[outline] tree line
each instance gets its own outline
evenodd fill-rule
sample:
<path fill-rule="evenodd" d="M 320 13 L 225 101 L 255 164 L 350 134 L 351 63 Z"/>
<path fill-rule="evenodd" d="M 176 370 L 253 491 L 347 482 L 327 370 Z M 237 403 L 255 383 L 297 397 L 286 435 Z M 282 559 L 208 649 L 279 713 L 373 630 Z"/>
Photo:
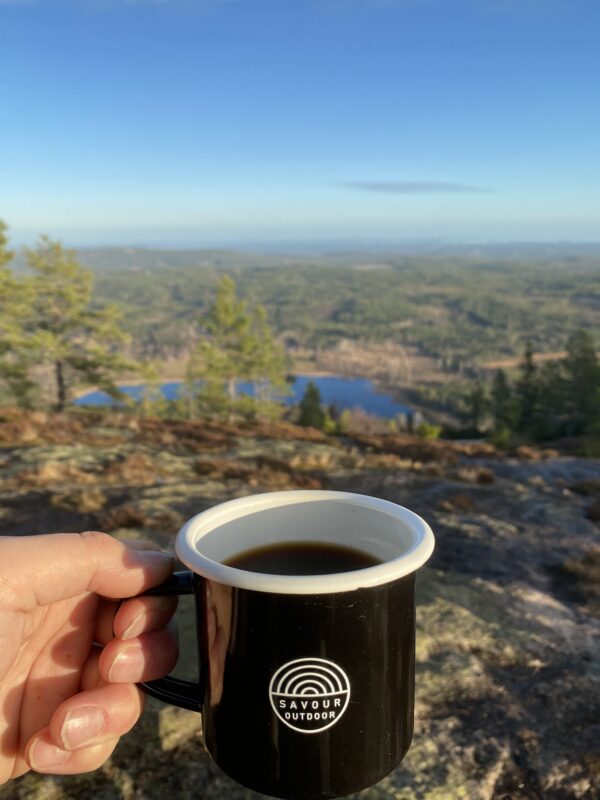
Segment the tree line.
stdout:
<path fill-rule="evenodd" d="M 532 345 L 528 341 L 516 375 L 511 379 L 503 369 L 497 370 L 492 381 L 486 385 L 481 379 L 474 381 L 464 397 L 458 412 L 465 424 L 476 433 L 488 429 L 498 444 L 508 443 L 513 438 L 536 441 L 587 434 L 600 434 L 600 365 L 593 336 L 587 330 L 579 329 L 570 334 L 565 346 L 566 355 L 561 359 L 538 364 L 535 360 Z"/>
<path fill-rule="evenodd" d="M 71 401 L 74 388 L 83 385 L 98 387 L 116 400 L 127 401 L 116 382 L 125 372 L 150 382 L 138 409 L 190 416 L 203 415 L 231 416 L 238 413 L 248 416 L 277 414 L 280 408 L 277 398 L 287 393 L 286 375 L 289 366 L 284 349 L 275 339 L 264 308 L 237 298 L 235 282 L 228 276 L 221 277 L 213 305 L 197 321 L 197 344 L 190 355 L 182 397 L 168 404 L 153 384 L 161 380 L 157 364 L 133 359 L 128 350 L 130 339 L 123 329 L 121 309 L 115 304 L 98 304 L 93 298 L 93 275 L 78 262 L 73 252 L 47 237 L 41 237 L 37 247 L 25 250 L 27 272 L 19 275 L 10 267 L 15 253 L 9 250 L 5 224 L 0 219 L 0 387 L 5 397 L 23 408 L 51 406 L 62 412 Z M 253 396 L 238 394 L 239 382 L 247 382 L 253 386 Z"/>
<path fill-rule="evenodd" d="M 277 416 L 283 412 L 282 397 L 289 391 L 287 377 L 292 367 L 267 318 L 265 307 L 238 298 L 234 279 L 222 275 L 212 302 L 194 322 L 196 342 L 190 355 L 180 398 L 167 402 L 159 390 L 160 374 L 158 364 L 132 358 L 129 336 L 124 332 L 123 313 L 117 303 L 99 303 L 94 295 L 93 274 L 78 262 L 73 252 L 47 237 L 41 237 L 36 247 L 25 250 L 26 272 L 14 272 L 5 226 L 0 219 L 0 398 L 25 408 L 48 407 L 64 410 L 71 402 L 75 388 L 94 386 L 121 402 L 128 402 L 116 383 L 125 374 L 142 379 L 146 385 L 136 412 L 192 417 Z M 592 335 L 587 330 L 576 330 L 567 338 L 565 358 L 554 362 L 536 363 L 531 342 L 527 346 L 516 376 L 499 369 L 491 382 L 472 380 L 452 409 L 472 436 L 490 434 L 499 445 L 517 438 L 531 441 L 600 432 L 600 368 Z M 322 408 L 317 388 L 310 383 L 298 412 L 300 423 L 334 431 L 345 427 L 332 412 Z M 252 386 L 252 395 L 239 391 L 243 382 Z"/>

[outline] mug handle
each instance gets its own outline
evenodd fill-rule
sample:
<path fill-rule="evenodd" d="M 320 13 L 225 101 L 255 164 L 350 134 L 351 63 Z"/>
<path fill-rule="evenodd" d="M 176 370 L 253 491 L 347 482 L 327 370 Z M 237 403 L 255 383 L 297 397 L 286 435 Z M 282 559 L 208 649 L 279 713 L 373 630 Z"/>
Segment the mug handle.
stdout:
<path fill-rule="evenodd" d="M 202 706 L 201 693 L 201 684 L 169 676 L 166 676 L 155 680 L 139 683 L 138 686 L 146 693 L 166 703 L 193 711 L 201 711 Z M 161 584 L 148 590 L 139 596 L 166 596 L 194 594 L 194 573 L 190 571 L 174 572 L 168 579 Z"/>

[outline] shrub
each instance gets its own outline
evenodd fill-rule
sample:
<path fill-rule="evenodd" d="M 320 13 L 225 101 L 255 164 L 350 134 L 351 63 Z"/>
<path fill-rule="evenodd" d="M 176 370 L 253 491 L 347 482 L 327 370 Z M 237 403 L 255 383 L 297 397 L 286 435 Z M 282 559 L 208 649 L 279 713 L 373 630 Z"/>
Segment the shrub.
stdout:
<path fill-rule="evenodd" d="M 425 439 L 435 439 L 439 438 L 442 431 L 442 427 L 438 425 L 431 424 L 426 422 L 422 422 L 417 428 L 416 431 L 417 435 Z"/>

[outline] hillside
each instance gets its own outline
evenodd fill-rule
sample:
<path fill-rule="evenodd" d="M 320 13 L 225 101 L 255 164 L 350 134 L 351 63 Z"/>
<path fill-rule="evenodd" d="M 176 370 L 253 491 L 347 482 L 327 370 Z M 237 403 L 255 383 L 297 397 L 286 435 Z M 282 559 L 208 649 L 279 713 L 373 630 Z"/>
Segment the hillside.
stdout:
<path fill-rule="evenodd" d="M 554 359 L 565 351 L 570 336 L 579 329 L 594 334 L 600 327 L 600 258 L 591 246 L 562 251 L 559 246 L 551 257 L 539 249 L 514 248 L 441 248 L 437 251 L 395 252 L 380 250 L 313 254 L 212 250 L 166 250 L 135 248 L 98 248 L 78 251 L 79 260 L 94 271 L 93 305 L 116 304 L 120 310 L 123 330 L 129 335 L 128 354 L 135 360 L 155 361 L 157 375 L 164 380 L 184 377 L 189 357 L 199 338 L 203 320 L 214 302 L 216 289 L 225 272 L 234 279 L 237 295 L 251 307 L 264 306 L 270 325 L 289 356 L 289 373 L 330 373 L 372 379 L 399 400 L 434 414 L 456 415 L 473 378 L 490 379 L 497 364 L 515 370 L 529 341 L 538 362 Z M 121 374 L 123 380 L 140 376 Z"/>
<path fill-rule="evenodd" d="M 564 351 L 569 336 L 577 329 L 600 330 L 600 259 L 589 255 L 520 260 L 486 254 L 466 256 L 372 254 L 337 255 L 296 261 L 282 258 L 278 266 L 240 266 L 238 261 L 227 262 L 226 272 L 234 278 L 240 296 L 265 307 L 272 327 L 292 358 L 292 369 L 301 373 L 333 373 L 374 379 L 399 399 L 434 414 L 452 411 L 474 377 L 491 378 L 494 364 L 518 365 L 528 340 L 537 355 L 552 357 Z M 160 361 L 163 377 L 183 377 L 187 358 L 198 338 L 198 320 L 212 304 L 221 267 L 196 265 L 142 270 L 103 270 L 96 273 L 95 298 L 121 305 L 124 325 L 131 335 L 133 355 Z"/>
<path fill-rule="evenodd" d="M 146 537 L 168 550 L 184 518 L 231 497 L 277 489 L 326 487 L 375 495 L 411 507 L 429 521 L 437 538 L 436 553 L 418 577 L 417 688 L 417 726 L 412 748 L 401 767 L 375 787 L 356 796 L 368 800 L 595 800 L 600 794 L 600 673 L 599 572 L 600 462 L 525 447 L 505 456 L 486 444 L 451 444 L 395 435 L 334 438 L 284 422 L 255 427 L 164 421 L 94 413 L 65 417 L 5 410 L 0 416 L 0 533 L 17 535 L 100 527 L 123 539 Z M 199 716 L 151 702 L 136 729 L 123 739 L 110 761 L 95 774 L 57 779 L 29 775 L 0 790 L 1 800 L 78 800 L 82 797 L 131 800 L 150 798 L 256 800 L 260 797 L 233 784 L 212 764 L 202 748 Z M 179 613 L 183 658 L 178 674 L 194 676 L 192 608 L 184 601 Z"/>

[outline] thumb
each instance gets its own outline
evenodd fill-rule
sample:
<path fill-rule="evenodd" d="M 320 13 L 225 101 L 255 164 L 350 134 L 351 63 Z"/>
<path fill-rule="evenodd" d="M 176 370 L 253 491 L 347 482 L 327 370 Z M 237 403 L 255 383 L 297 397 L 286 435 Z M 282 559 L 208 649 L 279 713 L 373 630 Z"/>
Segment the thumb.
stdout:
<path fill-rule="evenodd" d="M 72 598 L 86 592 L 93 592 L 111 598 L 131 597 L 165 580 L 173 571 L 174 561 L 170 555 L 156 551 L 137 550 L 104 533 L 96 531 L 88 531 L 80 534 L 64 533 L 22 537 L 0 537 L 0 573 L 4 587 L 14 591 L 13 605 L 24 610 L 35 605 L 43 605 Z"/>

